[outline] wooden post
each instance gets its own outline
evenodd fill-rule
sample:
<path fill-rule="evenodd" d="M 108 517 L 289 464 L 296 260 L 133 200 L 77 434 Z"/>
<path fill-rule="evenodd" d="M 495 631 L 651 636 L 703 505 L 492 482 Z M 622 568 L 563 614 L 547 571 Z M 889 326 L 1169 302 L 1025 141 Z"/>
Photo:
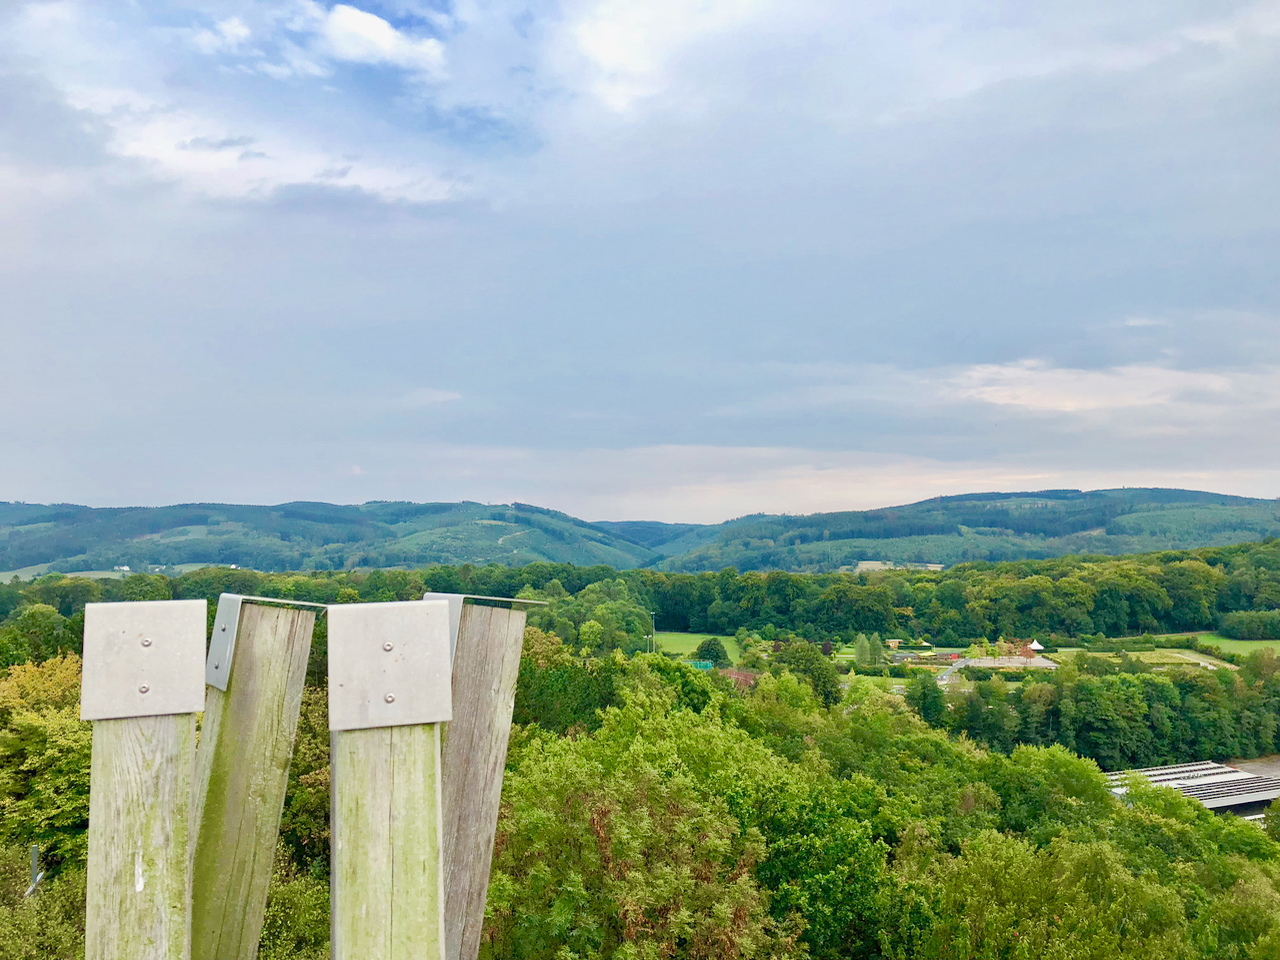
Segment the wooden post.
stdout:
<path fill-rule="evenodd" d="M 94 721 L 91 764 L 85 960 L 187 960 L 190 954 L 190 896 L 189 823 L 195 740 L 195 714 L 203 707 L 205 600 L 88 604 L 85 615 L 81 718 Z"/>
<path fill-rule="evenodd" d="M 329 709 L 331 737 L 331 957 L 335 960 L 444 960 L 444 904 L 441 848 L 440 724 L 451 716 L 448 604 L 440 600 L 334 606 L 329 613 Z"/>
<path fill-rule="evenodd" d="M 224 594 L 220 601 L 206 671 L 207 686 L 204 718 L 196 760 L 193 820 L 192 960 L 255 960 L 258 951 L 316 615 L 315 610 L 269 605 L 267 601 Z"/>
<path fill-rule="evenodd" d="M 443 755 L 444 867 L 447 960 L 474 960 L 478 956 L 514 702 L 527 610 L 469 603 L 463 606 L 452 667 L 453 718 L 446 730 Z"/>

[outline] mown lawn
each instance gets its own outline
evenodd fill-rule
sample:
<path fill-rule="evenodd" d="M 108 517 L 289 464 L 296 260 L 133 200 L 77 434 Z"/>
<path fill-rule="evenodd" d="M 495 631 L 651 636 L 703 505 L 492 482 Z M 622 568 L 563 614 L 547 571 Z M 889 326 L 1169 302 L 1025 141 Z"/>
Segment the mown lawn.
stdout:
<path fill-rule="evenodd" d="M 1240 640 L 1223 637 L 1215 633 L 1198 634 L 1202 642 L 1217 645 L 1223 652 L 1246 654 L 1268 647 L 1280 654 L 1280 642 L 1273 640 Z"/>
<path fill-rule="evenodd" d="M 736 664 L 741 660 L 742 652 L 735 638 L 726 636 L 700 633 L 657 632 L 656 636 L 661 650 L 665 652 L 673 652 L 685 657 L 690 657 L 702 641 L 712 636 L 719 636 L 732 662 Z"/>

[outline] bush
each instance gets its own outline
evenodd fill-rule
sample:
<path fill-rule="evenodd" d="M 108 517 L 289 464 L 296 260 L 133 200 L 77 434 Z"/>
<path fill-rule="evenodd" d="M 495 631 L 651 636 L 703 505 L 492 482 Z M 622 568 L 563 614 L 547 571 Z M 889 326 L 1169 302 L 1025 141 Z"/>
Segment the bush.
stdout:
<path fill-rule="evenodd" d="M 711 662 L 719 666 L 725 666 L 730 665 L 730 659 L 723 643 L 719 637 L 708 637 L 702 641 L 696 649 L 691 659 Z"/>
<path fill-rule="evenodd" d="M 1229 638 L 1244 640 L 1280 640 L 1280 609 L 1267 611 L 1244 611 L 1229 613 L 1224 616 L 1218 631 Z"/>
<path fill-rule="evenodd" d="M 330 890 L 327 882 L 309 874 L 299 872 L 290 861 L 286 850 L 282 848 L 278 851 L 267 903 L 259 954 L 260 960 L 328 960 L 330 953 Z"/>
<path fill-rule="evenodd" d="M 28 898 L 22 897 L 30 881 L 28 849 L 21 846 L 0 847 L 0 957 L 4 960 L 81 960 L 84 956 L 85 874 L 81 869 L 69 870 L 54 878 L 43 881 L 37 894 Z"/>

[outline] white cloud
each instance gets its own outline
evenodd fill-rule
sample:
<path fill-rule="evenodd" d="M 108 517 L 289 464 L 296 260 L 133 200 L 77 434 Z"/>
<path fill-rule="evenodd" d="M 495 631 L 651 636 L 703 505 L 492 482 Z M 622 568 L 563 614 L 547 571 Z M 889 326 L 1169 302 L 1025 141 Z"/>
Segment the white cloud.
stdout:
<path fill-rule="evenodd" d="M 192 41 L 197 48 L 207 54 L 235 52 L 251 37 L 251 29 L 239 18 L 234 16 L 215 23 L 213 30 L 205 29 L 196 31 L 192 36 Z"/>
<path fill-rule="evenodd" d="M 949 379 L 952 390 L 960 397 L 1039 411 L 1073 413 L 1171 405 L 1216 406 L 1250 400 L 1269 407 L 1280 401 L 1280 371 L 1274 368 L 1232 372 L 1191 371 L 1139 364 L 1096 370 L 1051 367 L 1041 360 L 1024 360 L 1014 364 L 977 364 Z"/>
<path fill-rule="evenodd" d="M 390 65 L 433 76 L 443 75 L 445 57 L 443 44 L 435 38 L 415 38 L 397 29 L 381 17 L 345 4 L 338 4 L 328 11 L 319 28 L 320 49 L 331 57 L 342 61 L 375 65 Z"/>
<path fill-rule="evenodd" d="M 718 37 L 772 15 L 780 15 L 779 8 L 762 0 L 651 0 L 642 4 L 626 0 L 601 0 L 566 28 L 578 52 L 591 65 L 590 88 L 607 107 L 621 113 L 642 99 L 660 92 L 674 79 L 669 63 L 684 50 L 702 41 Z"/>

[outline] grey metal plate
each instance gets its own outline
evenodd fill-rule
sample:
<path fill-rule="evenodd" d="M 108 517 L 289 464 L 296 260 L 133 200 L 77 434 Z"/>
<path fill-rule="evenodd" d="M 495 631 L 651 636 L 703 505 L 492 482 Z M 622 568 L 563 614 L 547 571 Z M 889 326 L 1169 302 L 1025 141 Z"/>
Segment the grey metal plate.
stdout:
<path fill-rule="evenodd" d="M 204 709 L 204 663 L 207 605 L 205 600 L 87 603 L 85 611 L 81 699 L 81 719 L 99 720 L 200 712 Z"/>
<path fill-rule="evenodd" d="M 227 689 L 238 631 L 241 610 L 244 603 L 295 608 L 308 608 L 324 611 L 327 605 L 303 601 L 224 593 L 220 595 L 205 668 L 205 682 L 223 691 Z"/>
<path fill-rule="evenodd" d="M 206 662 L 205 683 L 226 692 L 242 605 L 244 598 L 239 595 L 225 593 L 220 595 Z"/>
<path fill-rule="evenodd" d="M 329 730 L 344 730 L 442 722 L 452 719 L 449 603 L 443 600 L 331 605 L 328 612 Z"/>
<path fill-rule="evenodd" d="M 429 592 L 424 594 L 424 600 L 436 600 L 443 599 L 449 602 L 450 620 L 450 662 L 452 663 L 455 654 L 463 603 L 467 600 L 476 600 L 493 601 L 515 605 L 547 605 L 547 601 L 532 600 L 446 593 Z"/>
<path fill-rule="evenodd" d="M 423 599 L 428 601 L 433 600 L 445 600 L 448 604 L 450 633 L 449 638 L 449 655 L 451 665 L 454 658 L 460 625 L 460 620 L 465 596 L 460 594 L 437 593 L 429 592 L 424 595 Z"/>

